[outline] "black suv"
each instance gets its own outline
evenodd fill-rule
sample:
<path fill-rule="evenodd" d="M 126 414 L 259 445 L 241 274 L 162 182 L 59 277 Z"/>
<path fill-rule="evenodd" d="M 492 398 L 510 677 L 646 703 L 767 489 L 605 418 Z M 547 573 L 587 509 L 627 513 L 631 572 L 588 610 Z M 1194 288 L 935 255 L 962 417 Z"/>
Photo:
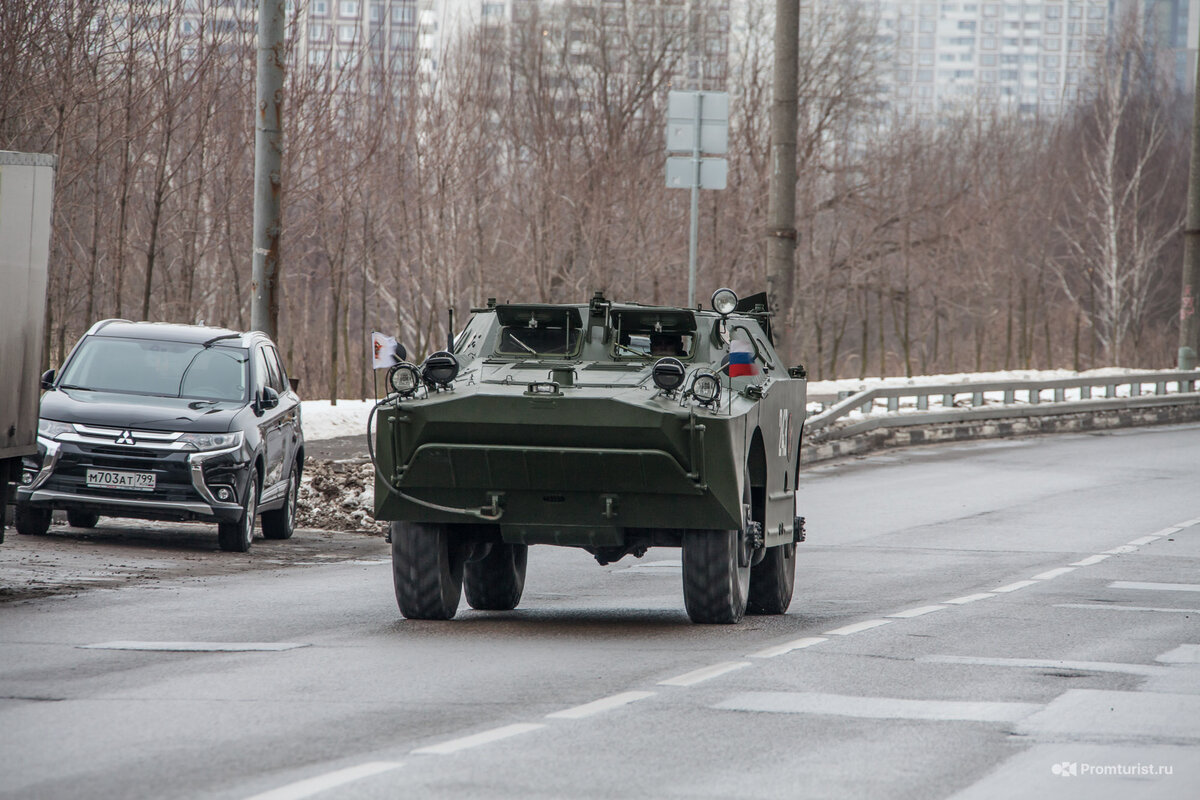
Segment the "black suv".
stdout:
<path fill-rule="evenodd" d="M 149 519 L 216 521 L 222 550 L 246 552 L 254 538 L 256 516 L 261 514 L 264 537 L 284 540 L 292 535 L 304 449 L 299 398 L 287 376 L 274 343 L 264 334 L 198 326 L 107 320 L 95 324 L 73 348 L 57 378 L 53 370 L 43 374 L 37 457 L 26 458 L 17 495 L 16 530 L 23 534 L 45 534 L 54 509 L 65 509 L 71 526 L 94 527 L 100 515 Z"/>

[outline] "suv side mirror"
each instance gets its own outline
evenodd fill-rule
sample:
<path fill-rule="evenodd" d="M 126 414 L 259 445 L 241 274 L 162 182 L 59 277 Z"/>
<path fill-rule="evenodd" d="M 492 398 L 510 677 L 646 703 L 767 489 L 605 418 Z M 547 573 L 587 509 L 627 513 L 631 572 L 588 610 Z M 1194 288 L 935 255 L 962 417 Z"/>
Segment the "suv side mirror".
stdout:
<path fill-rule="evenodd" d="M 278 406 L 279 402 L 279 396 L 276 390 L 269 386 L 263 388 L 258 403 L 260 410 L 272 409 Z"/>
<path fill-rule="evenodd" d="M 807 378 L 807 371 L 803 364 L 788 368 L 788 374 L 790 378 L 799 379 Z"/>
<path fill-rule="evenodd" d="M 51 369 L 42 374 L 40 380 L 40 385 L 43 390 L 54 390 L 54 380 L 56 375 L 55 370 Z"/>

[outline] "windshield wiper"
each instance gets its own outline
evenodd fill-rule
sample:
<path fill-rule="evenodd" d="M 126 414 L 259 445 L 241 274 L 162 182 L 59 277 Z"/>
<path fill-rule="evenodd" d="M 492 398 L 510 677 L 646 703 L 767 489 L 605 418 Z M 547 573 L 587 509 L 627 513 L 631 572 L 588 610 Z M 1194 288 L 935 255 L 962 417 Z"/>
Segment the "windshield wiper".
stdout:
<path fill-rule="evenodd" d="M 529 346 L 518 338 L 515 334 L 510 331 L 508 334 L 509 338 L 530 353 L 530 354 L 537 355 L 537 351 Z"/>
<path fill-rule="evenodd" d="M 92 391 L 94 392 L 99 390 L 88 387 L 81 386 L 77 385 L 61 384 L 56 388 L 62 389 Z"/>

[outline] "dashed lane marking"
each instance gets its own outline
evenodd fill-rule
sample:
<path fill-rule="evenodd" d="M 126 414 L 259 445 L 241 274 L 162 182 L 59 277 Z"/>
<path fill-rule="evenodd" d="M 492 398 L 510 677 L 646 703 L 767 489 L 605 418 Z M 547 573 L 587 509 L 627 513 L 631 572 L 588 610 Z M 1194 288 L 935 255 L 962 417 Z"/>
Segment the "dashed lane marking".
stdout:
<path fill-rule="evenodd" d="M 1076 661 L 1053 659 L 1043 659 L 957 656 L 951 655 L 930 655 L 917 658 L 919 662 L 946 664 L 1064 670 L 1129 674 L 1148 676 L 1163 675 L 1169 668 L 1161 666 L 1110 662 Z"/>
<path fill-rule="evenodd" d="M 435 745 L 419 748 L 412 751 L 412 755 L 443 755 L 456 753 L 463 750 L 513 737 L 546 727 L 544 724 L 528 723 L 518 723 L 486 731 L 476 734 L 452 740 Z"/>
<path fill-rule="evenodd" d="M 1075 571 L 1076 567 L 1068 566 L 1050 570 L 1033 576 L 1032 580 L 1039 581 L 1050 580 L 1069 573 Z"/>
<path fill-rule="evenodd" d="M 1148 535 L 1131 541 L 1127 544 L 1134 546 L 1143 546 L 1158 540 L 1163 537 L 1160 535 Z"/>
<path fill-rule="evenodd" d="M 311 646 L 305 643 L 269 642 L 165 642 L 143 641 L 112 641 L 94 644 L 78 645 L 79 649 L 179 652 L 278 652 Z"/>
<path fill-rule="evenodd" d="M 298 800 L 368 777 L 380 774 L 401 767 L 401 762 L 370 762 L 360 765 L 340 770 L 300 781 L 262 793 L 255 795 L 247 800 Z"/>
<path fill-rule="evenodd" d="M 988 592 L 983 593 L 977 593 L 943 601 L 945 603 L 955 605 L 963 605 L 980 600 L 990 598 L 996 596 Z"/>
<path fill-rule="evenodd" d="M 778 713 L 811 714 L 877 719 L 901 719 L 992 722 L 1015 722 L 1025 718 L 1043 708 L 1039 704 L 1008 702 L 984 702 L 929 700 L 853 696 L 819 693 L 749 692 L 736 695 L 714 706 L 718 709 L 727 710 Z"/>
<path fill-rule="evenodd" d="M 1192 520 L 1168 527 L 1149 535 L 1156 537 L 1162 537 L 1171 535 L 1178 532 L 1184 528 L 1196 524 L 1199 520 Z"/>
<path fill-rule="evenodd" d="M 888 618 L 897 619 L 905 619 L 914 618 L 945 609 L 947 606 L 939 604 L 935 604 L 912 608 L 886 615 Z"/>
<path fill-rule="evenodd" d="M 1200 645 L 1194 644 L 1181 644 L 1181 645 L 1156 657 L 1156 661 L 1163 663 L 1174 664 L 1200 664 Z"/>
<path fill-rule="evenodd" d="M 1134 552 L 1138 549 L 1136 546 L 1128 545 L 1121 545 L 1123 546 L 1116 547 L 1109 550 L 1103 551 L 1103 554 L 1110 555 L 1114 555 L 1125 554 Z"/>
<path fill-rule="evenodd" d="M 1038 580 L 1023 580 L 997 588 L 991 590 L 991 592 L 998 593 L 1009 593 L 1037 584 Z"/>
<path fill-rule="evenodd" d="M 1059 604 L 1055 607 L 1097 610 L 1106 610 L 1152 612 L 1171 613 L 1200 614 L 1200 609 L 1192 608 L 1172 608 L 1098 604 L 1078 603 L 1080 604 Z"/>
<path fill-rule="evenodd" d="M 844 636 L 882 626 L 893 622 L 889 619 L 872 619 L 837 628 L 824 633 L 825 636 L 831 635 Z"/>
<path fill-rule="evenodd" d="M 666 680 L 660 681 L 658 685 L 684 687 L 693 685 L 745 667 L 751 666 L 751 662 L 738 661 L 740 662 L 724 662 L 695 670 Z"/>
<path fill-rule="evenodd" d="M 1095 565 L 1111 557 L 1109 554 L 1097 554 L 1085 558 L 1079 561 L 1072 563 L 1072 566 L 1079 567 Z"/>
<path fill-rule="evenodd" d="M 547 718 L 560 719 L 579 719 L 588 717 L 632 703 L 655 695 L 655 692 L 643 691 L 630 691 L 604 698 L 571 708 L 547 714 Z"/>
<path fill-rule="evenodd" d="M 752 658 L 768 658 L 786 654 L 798 649 L 802 649 L 827 641 L 827 639 L 822 637 L 806 637 L 748 654 Z"/>
<path fill-rule="evenodd" d="M 1200 592 L 1200 584 L 1165 583 L 1149 582 L 1119 581 L 1115 581 L 1110 583 L 1108 588 L 1165 591 Z"/>

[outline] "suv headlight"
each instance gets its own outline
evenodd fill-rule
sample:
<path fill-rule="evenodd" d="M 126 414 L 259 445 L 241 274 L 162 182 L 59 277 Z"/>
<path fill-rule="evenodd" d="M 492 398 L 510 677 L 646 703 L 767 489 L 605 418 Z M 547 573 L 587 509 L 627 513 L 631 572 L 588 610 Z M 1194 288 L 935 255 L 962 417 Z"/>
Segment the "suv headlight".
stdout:
<path fill-rule="evenodd" d="M 178 441 L 192 446 L 198 451 L 209 451 L 239 447 L 244 439 L 241 431 L 227 433 L 186 433 L 181 436 Z"/>
<path fill-rule="evenodd" d="M 39 419 L 38 426 L 38 435 L 48 439 L 55 440 L 60 436 L 69 433 L 75 433 L 75 428 L 72 424 L 51 420 L 43 419 Z"/>

